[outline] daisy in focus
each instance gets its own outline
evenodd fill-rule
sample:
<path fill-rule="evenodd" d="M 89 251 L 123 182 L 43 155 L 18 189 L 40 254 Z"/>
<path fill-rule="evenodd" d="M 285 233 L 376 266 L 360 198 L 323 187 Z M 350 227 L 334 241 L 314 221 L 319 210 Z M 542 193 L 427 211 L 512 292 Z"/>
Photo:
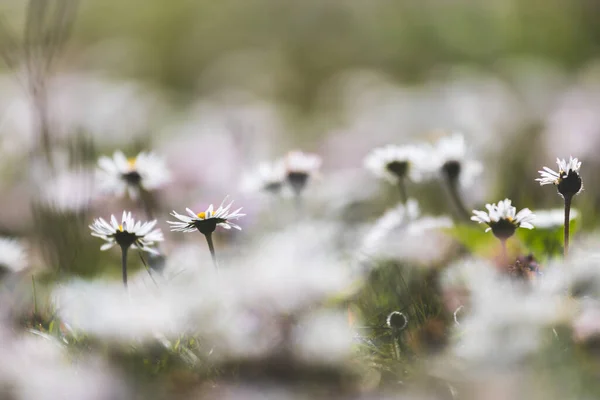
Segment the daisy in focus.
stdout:
<path fill-rule="evenodd" d="M 571 197 L 580 193 L 583 188 L 582 180 L 579 171 L 581 167 L 581 162 L 576 158 L 570 157 L 568 162 L 564 159 L 556 159 L 559 171 L 557 172 L 549 168 L 544 166 L 542 170 L 538 171 L 542 177 L 535 179 L 542 185 L 552 184 L 556 186 L 559 193 L 564 197 Z"/>
<path fill-rule="evenodd" d="M 170 214 L 179 221 L 167 221 L 171 226 L 171 231 L 190 232 L 197 230 L 205 235 L 208 235 L 215 231 L 216 227 L 219 226 L 225 229 L 236 229 L 241 230 L 241 227 L 230 221 L 236 220 L 245 215 L 240 213 L 241 207 L 234 211 L 230 211 L 233 201 L 225 205 L 226 197 L 216 211 L 212 203 L 205 211 L 197 213 L 186 207 L 187 215 L 178 214 L 175 210 Z"/>
<path fill-rule="evenodd" d="M 158 255 L 160 253 L 152 247 L 157 243 L 164 240 L 163 234 L 159 228 L 154 229 L 157 222 L 156 220 L 148 222 L 135 221 L 130 212 L 124 211 L 122 217 L 120 224 L 115 216 L 111 215 L 110 224 L 102 218 L 95 219 L 92 225 L 89 226 L 92 231 L 92 236 L 98 237 L 108 242 L 101 246 L 100 250 L 104 251 L 118 245 L 125 249 L 132 247 L 149 253 Z"/>
<path fill-rule="evenodd" d="M 205 236 L 213 262 L 215 269 L 218 269 L 218 265 L 214 245 L 212 238 L 212 234 L 218 226 L 228 230 L 233 228 L 241 231 L 241 227 L 231 222 L 231 220 L 236 220 L 245 215 L 240 213 L 241 207 L 234 211 L 230 211 L 233 201 L 225 205 L 226 197 L 218 208 L 215 211 L 212 204 L 204 211 L 197 213 L 186 207 L 187 215 L 183 215 L 174 211 L 170 214 L 179 221 L 167 221 L 171 226 L 171 231 L 190 232 L 197 230 Z"/>
<path fill-rule="evenodd" d="M 100 187 L 102 191 L 113 194 L 117 196 L 124 196 L 126 192 L 131 199 L 137 199 L 140 195 L 140 191 L 153 191 L 165 185 L 170 179 L 170 175 L 162 158 L 153 153 L 143 152 L 139 153 L 136 157 L 128 158 L 120 151 L 116 151 L 112 158 L 103 156 L 98 160 L 98 169 L 97 174 Z"/>
<path fill-rule="evenodd" d="M 404 146 L 388 145 L 383 147 L 372 150 L 367 156 L 364 161 L 364 166 L 376 176 L 384 179 L 393 184 L 397 184 L 406 179 L 416 182 L 422 181 L 423 175 L 423 166 L 426 155 L 424 148 L 411 145 Z"/>
<path fill-rule="evenodd" d="M 24 269 L 27 264 L 27 253 L 25 247 L 18 241 L 14 239 L 0 238 L 0 274 L 2 275 L 8 272 L 18 272 Z"/>
<path fill-rule="evenodd" d="M 287 181 L 296 195 L 298 196 L 306 186 L 310 178 L 316 175 L 321 166 L 322 162 L 321 158 L 318 155 L 310 153 L 305 153 L 301 151 L 290 151 L 283 161 L 285 168 Z"/>
<path fill-rule="evenodd" d="M 468 186 L 473 183 L 474 179 L 482 172 L 483 168 L 481 163 L 475 160 L 469 159 L 467 145 L 464 136 L 458 133 L 455 133 L 449 136 L 443 137 L 436 143 L 432 153 L 433 161 L 431 165 L 435 168 L 436 172 L 441 174 L 443 178 L 453 183 L 458 182 L 462 186 Z"/>
<path fill-rule="evenodd" d="M 511 203 L 511 199 L 506 199 L 494 204 L 486 204 L 487 212 L 483 211 L 473 210 L 474 215 L 470 219 L 479 223 L 484 223 L 488 225 L 486 232 L 491 231 L 499 240 L 505 240 L 512 236 L 518 227 L 529 229 L 534 229 L 532 222 L 536 216 L 527 208 L 523 209 L 517 213 L 515 208 Z"/>
<path fill-rule="evenodd" d="M 568 256 L 570 236 L 571 205 L 573 197 L 581 192 L 583 188 L 582 180 L 579 171 L 581 167 L 581 162 L 576 158 L 570 157 L 568 162 L 564 159 L 557 158 L 558 172 L 544 166 L 542 171 L 538 171 L 542 177 L 536 179 L 542 186 L 552 184 L 556 186 L 559 194 L 564 198 L 564 255 Z"/>

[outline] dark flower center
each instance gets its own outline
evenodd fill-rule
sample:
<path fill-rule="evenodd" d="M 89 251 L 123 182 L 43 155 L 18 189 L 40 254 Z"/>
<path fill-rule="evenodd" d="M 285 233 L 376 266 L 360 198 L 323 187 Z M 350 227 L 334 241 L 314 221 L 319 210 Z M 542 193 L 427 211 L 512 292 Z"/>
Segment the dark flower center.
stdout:
<path fill-rule="evenodd" d="M 497 222 L 490 224 L 492 231 L 495 236 L 500 239 L 507 239 L 513 235 L 516 230 L 517 226 L 512 220 L 506 219 L 501 219 Z"/>
<path fill-rule="evenodd" d="M 400 329 L 404 328 L 407 322 L 407 320 L 406 316 L 401 313 L 397 312 L 395 312 L 389 315 L 389 324 L 390 328 L 395 329 Z"/>
<path fill-rule="evenodd" d="M 267 192 L 272 193 L 274 194 L 279 192 L 280 191 L 282 186 L 282 182 L 269 182 L 263 186 L 263 190 Z"/>
<path fill-rule="evenodd" d="M 199 232 L 205 235 L 210 234 L 215 231 L 217 224 L 221 223 L 226 222 L 226 219 L 220 218 L 209 218 L 207 219 L 199 220 L 195 220 L 192 222 L 193 226 L 197 228 Z"/>
<path fill-rule="evenodd" d="M 297 195 L 303 190 L 307 183 L 309 176 L 309 174 L 305 172 L 288 172 L 287 178 L 292 188 Z"/>
<path fill-rule="evenodd" d="M 393 162 L 387 164 L 386 167 L 388 171 L 395 175 L 399 178 L 404 178 L 406 175 L 408 171 L 409 165 L 408 161 L 391 161 Z"/>
<path fill-rule="evenodd" d="M 576 171 L 571 170 L 567 173 L 561 171 L 561 176 L 558 181 L 557 188 L 559 193 L 565 197 L 569 196 L 573 196 L 577 194 L 581 191 L 582 187 L 582 181 L 580 176 Z"/>
<path fill-rule="evenodd" d="M 116 241 L 121 247 L 128 248 L 138 240 L 139 238 L 138 236 L 132 233 L 126 231 L 120 230 L 115 233 L 114 237 Z"/>
<path fill-rule="evenodd" d="M 129 172 L 122 174 L 122 178 L 130 185 L 135 186 L 139 186 L 141 182 L 141 175 L 136 171 L 134 170 Z"/>
<path fill-rule="evenodd" d="M 448 161 L 443 164 L 442 169 L 443 174 L 451 181 L 455 181 L 459 176 L 461 172 L 461 166 L 460 162 L 452 160 L 453 161 Z"/>

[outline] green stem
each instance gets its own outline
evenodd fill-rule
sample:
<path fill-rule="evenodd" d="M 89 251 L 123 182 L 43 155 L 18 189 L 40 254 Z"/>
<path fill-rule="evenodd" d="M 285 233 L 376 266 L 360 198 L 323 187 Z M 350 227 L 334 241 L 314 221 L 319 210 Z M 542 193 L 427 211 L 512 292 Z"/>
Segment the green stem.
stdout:
<path fill-rule="evenodd" d="M 392 336 L 394 352 L 394 356 L 395 360 L 399 361 L 401 356 L 400 348 L 398 343 L 399 335 L 397 332 L 392 332 Z"/>
<path fill-rule="evenodd" d="M 206 240 L 211 254 L 212 260 L 215 268 L 218 272 L 218 265 L 216 257 L 216 255 L 212 238 L 212 233 L 207 233 L 209 234 L 205 234 Z"/>
<path fill-rule="evenodd" d="M 151 193 L 147 191 L 143 188 L 140 185 L 139 190 L 140 196 L 140 202 L 148 220 L 153 220 L 154 218 L 152 209 L 151 198 L 150 199 Z"/>
<path fill-rule="evenodd" d="M 569 249 L 570 224 L 570 213 L 572 198 L 573 197 L 569 195 L 564 197 L 565 206 L 564 217 L 564 257 L 567 257 Z"/>
<path fill-rule="evenodd" d="M 128 285 L 127 280 L 127 256 L 129 247 L 121 246 L 122 252 L 122 275 L 124 287 L 127 289 Z"/>
<path fill-rule="evenodd" d="M 408 203 L 407 202 L 407 193 L 406 189 L 405 182 L 404 178 L 399 178 L 398 181 L 398 187 L 400 195 L 401 201 L 404 204 Z"/>
<path fill-rule="evenodd" d="M 459 218 L 463 219 L 466 221 L 470 221 L 470 213 L 468 212 L 460 195 L 458 187 L 458 180 L 445 179 L 446 187 L 448 193 L 454 208 L 457 213 Z"/>
<path fill-rule="evenodd" d="M 38 312 L 37 305 L 37 298 L 35 280 L 34 275 L 32 275 L 32 288 L 33 292 L 34 310 L 34 314 L 36 317 Z"/>
<path fill-rule="evenodd" d="M 501 244 L 502 252 L 501 256 L 502 268 L 507 268 L 508 264 L 508 255 L 507 248 L 506 239 L 500 239 Z"/>

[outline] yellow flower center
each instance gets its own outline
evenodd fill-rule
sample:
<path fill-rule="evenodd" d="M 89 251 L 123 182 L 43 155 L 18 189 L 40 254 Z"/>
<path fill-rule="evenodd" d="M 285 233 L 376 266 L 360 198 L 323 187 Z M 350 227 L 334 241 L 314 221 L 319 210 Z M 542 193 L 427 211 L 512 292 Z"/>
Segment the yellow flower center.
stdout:
<path fill-rule="evenodd" d="M 133 170 L 135 167 L 137 159 L 136 157 L 130 157 L 132 158 L 128 158 L 127 160 L 129 168 Z"/>
<path fill-rule="evenodd" d="M 205 212 L 201 212 L 197 214 L 198 217 L 202 219 L 205 219 L 206 218 L 206 214 Z"/>
<path fill-rule="evenodd" d="M 123 226 L 121 225 L 119 225 L 119 231 L 123 232 Z"/>

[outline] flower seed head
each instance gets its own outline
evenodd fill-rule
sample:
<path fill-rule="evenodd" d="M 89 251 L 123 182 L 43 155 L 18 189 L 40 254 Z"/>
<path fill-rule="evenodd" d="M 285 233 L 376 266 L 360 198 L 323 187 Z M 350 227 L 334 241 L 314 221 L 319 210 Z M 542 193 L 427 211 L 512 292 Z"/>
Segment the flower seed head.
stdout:
<path fill-rule="evenodd" d="M 399 331 L 403 329 L 407 326 L 408 322 L 408 318 L 403 313 L 396 311 L 394 311 L 388 315 L 386 322 L 389 328 L 393 330 Z"/>

